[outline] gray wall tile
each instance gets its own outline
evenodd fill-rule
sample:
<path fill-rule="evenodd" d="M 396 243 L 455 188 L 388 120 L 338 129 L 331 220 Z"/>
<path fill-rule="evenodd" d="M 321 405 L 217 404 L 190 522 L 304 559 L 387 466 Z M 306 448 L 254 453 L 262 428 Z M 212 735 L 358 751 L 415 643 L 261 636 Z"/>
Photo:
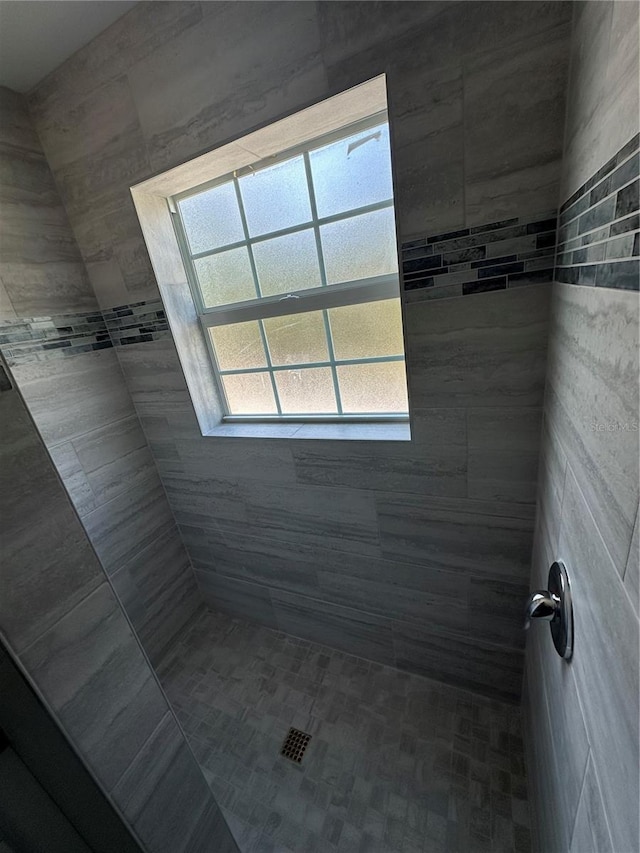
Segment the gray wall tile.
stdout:
<path fill-rule="evenodd" d="M 12 316 L 27 317 L 95 310 L 97 304 L 64 208 L 57 191 L 50 165 L 45 158 L 37 135 L 31 124 L 25 99 L 3 87 L 0 91 L 0 110 L 3 130 L 0 148 L 2 213 L 2 240 L 0 246 L 3 285 L 12 311 L 0 316 L 0 320 Z"/>
<path fill-rule="evenodd" d="M 2 547 L 3 567 L 1 578 L 0 611 L 2 615 L 2 626 L 14 648 L 20 651 L 54 624 L 67 609 L 80 601 L 101 583 L 102 576 L 91 548 L 77 520 L 30 418 L 14 390 L 0 393 L 1 442 L 0 447 L 0 475 L 2 479 L 0 502 L 3 525 Z"/>
<path fill-rule="evenodd" d="M 139 820 L 146 833 L 144 849 L 157 853 L 170 849 L 165 841 L 179 833 L 181 849 L 205 850 L 203 826 L 209 831 L 208 844 L 225 851 L 237 850 L 197 765 L 173 717 L 163 693 L 80 524 L 33 423 L 16 389 L 0 393 L 1 476 L 8 481 L 2 483 L 3 552 L 7 558 L 0 597 L 0 632 L 47 707 L 107 795 L 119 784 L 121 793 L 134 776 L 138 802 L 118 799 L 124 818 L 133 825 L 140 817 L 140 799 L 147 815 L 153 815 L 153 832 L 146 832 L 150 823 Z M 180 762 L 167 760 L 167 752 L 155 749 L 154 733 L 161 724 L 172 729 L 173 754 L 180 753 Z M 201 793 L 199 803 L 194 796 L 194 778 Z M 38 543 L 36 551 L 28 543 Z"/>
<path fill-rule="evenodd" d="M 131 399 L 123 380 L 116 356 L 111 349 L 79 355 L 67 359 L 17 364 L 11 369 L 46 444 L 53 445 L 80 436 L 114 421 L 133 415 Z"/>
<path fill-rule="evenodd" d="M 631 429 L 638 416 L 638 309 L 637 294 L 558 285 L 555 291 L 552 317 L 546 413 L 551 429 L 557 434 L 572 469 L 597 519 L 598 528 L 621 576 L 627 559 L 638 500 L 638 434 Z"/>
<path fill-rule="evenodd" d="M 119 578 L 120 595 L 150 654 L 155 655 L 200 603 L 186 554 L 180 541 L 115 352 L 107 350 L 45 361 L 14 359 L 13 373 L 66 488 L 110 573 L 137 556 L 137 568 L 125 567 Z M 59 317 L 98 309 L 55 182 L 21 96 L 0 90 L 0 143 L 3 240 L 0 249 L 3 281 L 13 315 L 34 314 Z M 131 103 L 126 78 L 120 77 L 80 104 L 63 99 L 57 101 L 66 118 L 47 124 L 50 160 L 57 169 L 76 161 L 79 151 L 105 160 L 98 170 L 87 169 L 82 188 L 101 201 L 99 183 L 117 178 L 113 157 L 102 157 L 103 146 L 114 144 L 116 151 L 125 148 L 137 119 Z M 22 506 L 25 519 L 33 517 L 46 533 L 44 540 L 25 535 L 14 564 L 26 574 L 39 562 L 48 567 L 45 589 L 52 601 L 61 600 L 75 584 L 80 598 L 88 593 L 76 562 L 85 560 L 89 546 L 77 531 L 65 544 L 59 527 L 64 509 L 52 500 L 44 518 L 44 505 Z M 123 275 L 123 288 L 150 276 L 150 265 L 130 198 L 127 216 L 121 215 L 98 228 L 90 217 L 81 221 L 85 257 Z M 176 562 L 169 572 L 166 560 L 157 560 L 158 576 L 150 577 L 151 566 L 140 552 L 168 528 L 173 529 L 171 554 Z M 46 626 L 40 624 L 39 597 L 31 621 L 16 607 L 31 640 Z M 113 258 L 110 246 L 99 246 L 98 233 L 120 239 Z M 140 562 L 146 566 L 145 583 L 140 583 Z M 29 468 L 31 481 L 38 476 L 37 466 Z M 160 600 L 167 609 L 163 619 L 158 612 Z M 51 497 L 51 484 L 44 487 L 43 498 Z M 81 196 L 65 199 L 72 207 Z M 117 265 L 117 258 L 124 259 L 123 274 Z M 99 216 L 110 216 L 100 203 Z M 68 568 L 63 577 L 60 565 Z"/>
<path fill-rule="evenodd" d="M 630 598 L 637 615 L 640 610 L 640 569 L 639 565 L 640 561 L 640 516 L 637 511 L 636 519 L 624 576 L 624 583 Z"/>
<path fill-rule="evenodd" d="M 282 631 L 376 661 L 393 665 L 395 661 L 393 648 L 391 624 L 389 620 L 371 615 L 358 610 L 334 605 L 318 600 L 280 591 L 274 590 L 271 595 L 278 628 Z"/>
<path fill-rule="evenodd" d="M 130 818 L 139 838 L 152 850 L 170 850 L 179 853 L 192 848 L 197 827 L 211 801 L 209 788 L 172 714 L 167 713 L 112 792 L 114 800 Z M 216 839 L 216 844 L 227 844 L 230 851 L 236 849 L 231 839 L 224 836 L 229 832 L 222 821 Z M 153 766 L 153 772 L 149 773 L 149 765 Z M 177 787 L 176 780 L 181 780 Z"/>
<path fill-rule="evenodd" d="M 202 605 L 189 559 L 175 525 L 171 524 L 169 528 L 112 574 L 111 580 L 146 651 L 153 663 L 160 661 L 162 653 L 187 622 Z"/>
<path fill-rule="evenodd" d="M 488 222 L 498 220 L 502 210 L 555 206 L 559 132 L 556 119 L 565 91 L 560 45 L 566 45 L 570 4 L 396 4 L 389 8 L 357 3 L 255 5 L 249 27 L 245 8 L 231 4 L 187 4 L 138 7 L 66 63 L 38 87 L 29 100 L 101 304 L 126 292 L 146 294 L 155 288 L 128 190 L 135 176 L 171 166 L 257 126 L 385 71 L 388 79 L 398 217 L 402 236 L 443 232 L 477 223 L 481 206 Z M 490 448 L 485 438 L 467 442 L 465 407 L 535 408 L 541 406 L 548 304 L 546 288 L 525 288 L 517 292 L 412 305 L 407 314 L 408 361 L 413 413 L 413 441 L 395 445 L 290 443 L 222 442 L 190 432 L 191 402 L 175 347 L 170 339 L 119 348 L 118 357 L 136 409 L 141 416 L 178 524 L 205 532 L 191 540 L 203 567 L 223 558 L 227 574 L 237 558 L 236 575 L 268 587 L 276 572 L 278 548 L 304 551 L 304 569 L 296 579 L 294 561 L 287 562 L 286 580 L 297 593 L 318 588 L 317 563 L 305 555 L 308 548 L 382 564 L 379 525 L 387 527 L 387 558 L 403 581 L 390 587 L 377 569 L 369 590 L 357 585 L 363 607 L 378 608 L 385 593 L 393 613 L 402 607 L 409 620 L 434 610 L 433 599 L 442 595 L 441 621 L 462 630 L 471 565 L 484 577 L 503 576 L 511 582 L 509 614 L 502 623 L 476 623 L 473 630 L 512 641 L 524 558 L 532 533 L 532 519 L 518 516 L 512 502 L 531 501 L 535 447 Z M 389 532 L 388 512 L 379 522 L 373 491 L 388 495 L 434 495 L 459 500 L 460 522 L 433 528 L 439 544 L 426 554 L 416 520 L 402 534 Z M 345 579 L 328 568 L 322 578 L 323 593 L 340 601 L 356 594 L 355 571 Z M 497 523 L 471 520 L 478 510 L 469 498 L 500 498 L 501 508 L 481 509 Z M 415 566 L 428 564 L 437 591 L 430 593 L 399 558 Z M 504 94 L 523 91 L 524 122 L 504 109 Z M 521 127 L 528 124 L 539 143 L 523 162 Z M 250 558 L 238 543 L 248 533 L 261 542 Z M 539 78 L 530 76 L 535 50 L 546 55 Z M 499 195 L 491 195 L 485 176 L 504 177 Z M 492 529 L 477 561 L 471 561 L 483 529 Z M 456 539 L 464 519 L 471 522 L 470 535 Z M 131 594 L 132 583 L 121 573 L 122 588 Z M 268 43 L 260 36 L 263 22 L 270 28 Z M 72 145 L 63 142 L 71 128 L 77 133 Z M 452 589 L 450 573 L 460 578 L 459 589 Z M 505 48 L 517 36 L 521 50 Z M 486 117 L 499 111 L 500 123 Z M 493 97 L 496 109 L 484 109 Z"/>
<path fill-rule="evenodd" d="M 431 630 L 428 625 L 420 627 L 393 622 L 393 636 L 396 664 L 399 668 L 467 688 L 471 690 L 509 701 L 517 701 L 520 694 L 522 671 L 522 651 L 465 639 L 458 636 Z"/>
<path fill-rule="evenodd" d="M 576 645 L 572 662 L 598 776 L 602 779 L 605 807 L 609 816 L 615 849 L 633 849 L 638 840 L 638 820 L 637 805 L 640 795 L 637 772 L 639 743 L 638 620 L 593 521 L 589 508 L 572 474 L 568 477 L 559 547 L 574 578 L 573 586 Z"/>
<path fill-rule="evenodd" d="M 467 462 L 467 449 L 464 441 L 456 445 L 455 439 L 450 442 L 430 442 L 419 445 L 414 443 L 408 448 L 402 443 L 390 442 L 382 446 L 363 442 L 343 444 L 295 444 L 293 450 L 297 480 L 302 483 L 349 487 L 361 489 L 381 489 L 447 496 L 466 496 L 467 486 L 466 468 Z"/>
<path fill-rule="evenodd" d="M 570 28 L 568 22 L 549 31 L 538 33 L 526 39 L 507 39 L 502 49 L 478 54 L 465 62 L 465 86 L 466 222 L 470 225 L 553 209 L 557 203 L 557 189 L 560 176 L 565 105 L 564 89 L 567 72 L 567 40 Z"/>
<path fill-rule="evenodd" d="M 121 421 L 115 422 L 79 437 L 73 441 L 74 449 L 97 501 L 103 503 L 138 484 L 154 471 L 154 463 L 143 432 L 137 417 L 134 415 Z"/>
<path fill-rule="evenodd" d="M 509 517 L 499 504 L 479 501 L 427 498 L 409 495 L 389 495 L 379 494 L 377 498 L 382 549 L 385 556 L 437 567 L 493 577 L 502 576 L 513 579 L 527 579 L 534 516 L 531 508 L 525 505 L 509 504 Z"/>
<path fill-rule="evenodd" d="M 638 846 L 638 632 L 636 543 L 634 539 L 638 502 L 638 447 L 632 424 L 638 420 L 638 296 L 557 283 L 551 313 L 549 360 L 542 441 L 537 525 L 533 551 L 532 587 L 542 585 L 552 559 L 563 558 L 569 568 L 574 598 L 575 654 L 568 665 L 554 655 L 546 631 L 533 633 L 528 642 L 526 706 L 529 780 L 534 791 L 537 849 L 546 851 L 635 850 Z M 611 158 L 638 132 L 638 43 L 637 10 L 624 2 L 575 3 L 560 202 L 567 202 L 580 187 L 606 169 Z"/>
<path fill-rule="evenodd" d="M 83 753 L 92 757 L 92 766 L 105 787 L 110 790 L 128 767 L 132 758 L 141 748 L 166 711 L 166 701 L 143 656 L 109 585 L 105 582 L 67 614 L 24 652 L 21 659 L 65 729 Z"/>
<path fill-rule="evenodd" d="M 585 773 L 583 787 L 577 811 L 571 840 L 570 853 L 614 853 L 615 849 L 611 840 L 608 826 L 594 764 L 590 758 Z"/>
<path fill-rule="evenodd" d="M 407 314 L 405 331 L 408 348 L 410 393 L 413 404 L 419 408 L 434 406 L 513 406 L 537 407 L 542 403 L 546 358 L 546 331 L 549 307 L 549 288 L 545 286 L 484 294 L 457 300 L 443 300 L 414 305 Z"/>
<path fill-rule="evenodd" d="M 174 522 L 160 481 L 156 473 L 152 472 L 150 476 L 140 484 L 99 507 L 83 518 L 85 528 L 107 573 L 112 574 L 124 563 L 166 531 Z"/>
<path fill-rule="evenodd" d="M 196 569 L 195 574 L 205 602 L 213 609 L 218 609 L 236 616 L 263 624 L 273 628 L 278 627 L 269 589 L 262 585 L 253 584 L 227 577 L 214 571 L 204 571 Z"/>
<path fill-rule="evenodd" d="M 472 498 L 530 503 L 535 502 L 538 467 L 538 457 L 542 409 L 510 409 L 506 407 L 498 409 L 485 408 L 479 409 L 470 409 L 468 414 L 469 446 L 468 496 Z"/>

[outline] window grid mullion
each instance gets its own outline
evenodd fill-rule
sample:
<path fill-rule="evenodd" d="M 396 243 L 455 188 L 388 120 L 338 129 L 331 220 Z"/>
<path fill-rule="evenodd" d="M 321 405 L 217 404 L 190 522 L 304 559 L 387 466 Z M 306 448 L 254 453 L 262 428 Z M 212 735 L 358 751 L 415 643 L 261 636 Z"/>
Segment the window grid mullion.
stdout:
<path fill-rule="evenodd" d="M 288 370 L 301 370 L 309 368 L 324 368 L 332 366 L 330 361 L 299 363 L 276 365 L 271 364 L 264 367 L 258 367 L 242 368 L 219 370 L 220 375 L 244 374 L 264 372 L 276 372 Z M 403 362 L 406 356 L 400 355 L 395 356 L 379 356 L 335 361 L 335 366 L 347 366 L 363 364 L 372 364 L 396 362 Z"/>
<path fill-rule="evenodd" d="M 274 373 L 265 331 L 263 324 L 263 320 L 259 318 L 258 323 L 263 346 L 265 353 L 267 363 L 267 367 L 269 374 L 278 414 L 283 414 L 280 400 Z"/>
<path fill-rule="evenodd" d="M 238 180 L 234 176 L 233 181 L 242 224 L 246 242 L 249 259 L 256 292 L 258 298 L 262 298 L 253 251 L 244 206 Z M 272 364 L 262 319 L 258 319 L 258 325 L 266 360 L 274 398 L 278 414 L 282 416 L 282 409 L 275 379 L 272 369 Z"/>
<path fill-rule="evenodd" d="M 229 250 L 242 247 L 248 244 L 255 244 L 309 229 L 314 223 L 313 219 L 302 223 L 252 237 L 222 246 L 196 253 L 190 254 L 191 259 L 196 260 L 225 252 Z M 316 216 L 315 220 L 319 226 L 357 217 L 364 214 L 388 208 L 393 206 L 393 198 L 345 211 L 320 219 Z"/>
<path fill-rule="evenodd" d="M 317 254 L 322 286 L 327 288 L 327 281 L 318 220 L 318 215 L 309 154 L 305 152 L 303 156 L 312 215 Z M 334 390 L 338 414 L 342 416 L 343 410 L 334 353 L 330 326 L 327 312 L 324 308 L 322 312 L 325 335 L 327 344 Z"/>

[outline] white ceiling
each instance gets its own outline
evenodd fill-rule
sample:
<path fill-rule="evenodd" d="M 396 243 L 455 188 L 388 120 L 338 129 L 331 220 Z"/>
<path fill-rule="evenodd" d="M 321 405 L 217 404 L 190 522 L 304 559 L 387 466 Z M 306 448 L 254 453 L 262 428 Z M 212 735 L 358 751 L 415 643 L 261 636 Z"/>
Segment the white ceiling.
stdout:
<path fill-rule="evenodd" d="M 0 84 L 19 92 L 27 92 L 49 73 L 135 5 L 135 1 L 117 0 L 0 0 Z"/>

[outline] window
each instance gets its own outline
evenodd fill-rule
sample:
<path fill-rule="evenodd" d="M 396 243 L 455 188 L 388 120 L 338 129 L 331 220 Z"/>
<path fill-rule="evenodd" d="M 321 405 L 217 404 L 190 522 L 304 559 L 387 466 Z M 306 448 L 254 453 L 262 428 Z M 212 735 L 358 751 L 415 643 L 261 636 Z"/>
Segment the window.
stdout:
<path fill-rule="evenodd" d="M 351 126 L 171 198 L 173 218 L 196 305 L 226 409 L 226 420 L 274 419 L 317 420 L 407 419 L 408 411 L 387 116 L 379 114 Z"/>

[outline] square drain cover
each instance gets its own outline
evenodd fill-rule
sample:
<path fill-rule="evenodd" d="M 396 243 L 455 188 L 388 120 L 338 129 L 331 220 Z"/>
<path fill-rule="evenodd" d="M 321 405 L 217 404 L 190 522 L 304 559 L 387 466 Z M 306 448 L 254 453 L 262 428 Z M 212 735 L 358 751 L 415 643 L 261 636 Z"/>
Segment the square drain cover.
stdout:
<path fill-rule="evenodd" d="M 281 751 L 281 755 L 297 763 L 301 763 L 303 756 L 311 738 L 311 735 L 291 727 L 283 745 Z"/>

